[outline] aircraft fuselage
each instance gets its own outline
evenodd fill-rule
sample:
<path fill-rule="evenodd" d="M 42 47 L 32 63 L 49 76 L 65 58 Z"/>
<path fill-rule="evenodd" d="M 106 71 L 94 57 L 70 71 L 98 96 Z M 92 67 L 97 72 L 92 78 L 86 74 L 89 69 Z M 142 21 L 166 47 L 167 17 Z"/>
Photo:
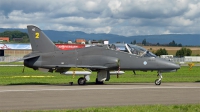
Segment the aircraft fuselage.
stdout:
<path fill-rule="evenodd" d="M 100 47 L 97 46 L 93 47 L 79 49 L 64 51 L 58 51 L 46 53 L 39 53 L 40 57 L 35 58 L 31 59 L 25 60 L 24 65 L 31 68 L 36 67 L 46 68 L 65 67 L 80 67 L 96 69 L 105 69 L 114 70 L 118 69 L 119 65 L 121 70 L 170 70 L 179 69 L 180 67 L 179 65 L 175 64 L 174 63 L 163 59 L 152 57 L 142 57 L 131 54 L 124 52 L 113 50 L 108 49 L 104 47 Z"/>

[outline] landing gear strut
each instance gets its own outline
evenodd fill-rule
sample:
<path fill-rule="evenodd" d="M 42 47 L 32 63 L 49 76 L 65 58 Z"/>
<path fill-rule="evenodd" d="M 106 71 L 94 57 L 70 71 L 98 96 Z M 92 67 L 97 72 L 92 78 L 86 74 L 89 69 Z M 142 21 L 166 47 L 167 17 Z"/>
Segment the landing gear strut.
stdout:
<path fill-rule="evenodd" d="M 98 78 L 96 78 L 96 84 L 104 84 L 104 82 L 102 81 L 98 81 Z"/>
<path fill-rule="evenodd" d="M 78 84 L 81 85 L 85 85 L 86 83 L 86 79 L 84 77 L 80 77 L 78 80 Z"/>
<path fill-rule="evenodd" d="M 156 75 L 160 78 L 155 80 L 155 85 L 161 85 L 161 82 L 162 78 L 163 78 L 161 73 L 159 72 L 161 71 L 158 71 L 158 75 Z"/>
<path fill-rule="evenodd" d="M 96 84 L 104 84 L 104 80 L 105 82 L 107 78 L 109 81 L 110 75 L 108 70 L 99 70 L 97 73 Z"/>

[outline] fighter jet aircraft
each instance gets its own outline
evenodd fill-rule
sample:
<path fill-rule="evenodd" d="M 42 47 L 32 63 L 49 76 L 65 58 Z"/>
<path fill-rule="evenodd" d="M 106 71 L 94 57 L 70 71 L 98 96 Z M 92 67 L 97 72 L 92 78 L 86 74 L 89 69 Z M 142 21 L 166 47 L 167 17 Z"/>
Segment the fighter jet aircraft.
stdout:
<path fill-rule="evenodd" d="M 50 39 L 46 36 L 44 32 L 37 27 L 32 25 L 28 25 L 27 27 L 30 40 L 32 48 L 32 52 L 29 54 L 24 56 L 21 60 L 24 60 L 24 66 L 31 68 L 35 70 L 45 70 L 49 72 L 56 72 L 63 73 L 67 72 L 71 68 L 78 68 L 87 69 L 93 71 L 97 71 L 96 83 L 101 83 L 105 81 L 109 81 L 110 77 L 110 71 L 115 70 L 143 70 L 145 71 L 150 70 L 154 70 L 158 71 L 159 79 L 156 79 L 155 84 L 160 86 L 162 77 L 161 72 L 163 70 L 176 70 L 180 68 L 180 66 L 169 61 L 158 58 L 151 54 L 147 50 L 144 54 L 140 55 L 131 54 L 126 52 L 116 50 L 109 46 L 95 46 L 78 49 L 70 50 L 67 51 L 59 50 Z M 78 85 L 85 85 L 89 79 L 87 74 L 78 79 Z"/>

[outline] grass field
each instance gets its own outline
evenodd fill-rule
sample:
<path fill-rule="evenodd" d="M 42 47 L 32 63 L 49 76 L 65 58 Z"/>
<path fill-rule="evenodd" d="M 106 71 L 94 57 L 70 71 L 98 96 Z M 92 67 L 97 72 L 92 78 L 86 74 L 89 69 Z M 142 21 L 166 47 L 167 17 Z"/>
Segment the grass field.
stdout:
<path fill-rule="evenodd" d="M 57 73 L 46 73 L 39 71 L 35 71 L 29 68 L 25 68 L 25 72 L 23 74 L 22 71 L 23 67 L 10 67 L 0 66 L 0 85 L 37 85 L 58 84 L 67 84 L 72 81 L 77 84 L 77 79 L 81 76 L 75 76 L 75 78 L 74 79 L 72 75 L 69 76 L 61 75 Z M 39 111 L 44 112 L 98 112 L 200 112 L 200 104 L 193 104 L 183 105 L 179 104 L 181 105 L 141 105 L 125 106 L 103 107 L 96 107 L 80 109 L 76 109 L 50 110 L 35 110 L 34 112 Z M 198 66 L 194 66 L 191 71 L 190 69 L 189 71 L 189 67 L 181 67 L 177 72 L 163 73 L 163 77 L 164 77 L 162 81 L 163 83 L 168 82 L 200 82 L 200 67 Z M 136 75 L 134 75 L 132 71 L 126 71 L 125 75 L 120 75 L 118 79 L 116 76 L 111 76 L 111 80 L 109 82 L 105 82 L 106 84 L 109 83 L 145 83 L 151 83 L 153 84 L 155 79 L 157 78 L 156 76 L 157 72 L 146 72 L 136 71 Z M 86 84 L 94 84 L 95 78 L 96 78 L 96 74 L 94 71 L 92 75 L 91 76 L 91 80 Z"/>
<path fill-rule="evenodd" d="M 0 69 L 0 85 L 16 85 L 21 84 L 25 85 L 32 84 L 42 84 L 40 85 L 47 84 L 67 84 L 70 82 L 74 82 L 74 84 L 77 84 L 77 79 L 83 75 L 78 75 L 73 78 L 72 74 L 68 76 L 59 74 L 60 73 L 47 73 L 39 71 L 33 71 L 35 70 L 29 68 L 25 68 L 25 72 L 23 74 L 22 71 L 23 67 L 9 67 L 1 66 Z M 194 66 L 191 71 L 190 69 L 189 71 L 189 67 L 182 67 L 176 72 L 163 73 L 163 78 L 162 82 L 200 82 L 200 67 L 198 66 Z M 154 83 L 155 79 L 157 79 L 157 73 L 156 71 L 152 72 L 148 72 L 136 71 L 136 75 L 134 75 L 132 71 L 125 71 L 126 73 L 124 74 L 119 76 L 119 78 L 118 79 L 116 75 L 112 75 L 110 80 L 109 82 L 105 82 L 105 84 L 108 83 Z M 95 78 L 96 78 L 96 74 L 94 71 L 92 75 L 91 74 L 90 81 L 86 83 L 89 84 L 94 84 Z"/>
<path fill-rule="evenodd" d="M 200 104 L 189 105 L 189 104 L 187 105 L 143 105 L 127 106 L 121 106 L 107 107 L 91 108 L 80 109 L 66 110 L 48 110 L 48 112 L 200 112 Z"/>

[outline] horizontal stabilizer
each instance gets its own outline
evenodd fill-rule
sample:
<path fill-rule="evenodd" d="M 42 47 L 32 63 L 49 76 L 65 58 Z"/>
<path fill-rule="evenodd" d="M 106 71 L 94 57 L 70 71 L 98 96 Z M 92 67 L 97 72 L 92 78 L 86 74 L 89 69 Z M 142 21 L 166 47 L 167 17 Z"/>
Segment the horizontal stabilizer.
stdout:
<path fill-rule="evenodd" d="M 28 59 L 35 58 L 35 57 L 39 57 L 39 55 L 34 55 L 32 56 L 25 57 L 15 60 L 16 61 L 12 61 L 9 63 L 21 61 Z"/>

